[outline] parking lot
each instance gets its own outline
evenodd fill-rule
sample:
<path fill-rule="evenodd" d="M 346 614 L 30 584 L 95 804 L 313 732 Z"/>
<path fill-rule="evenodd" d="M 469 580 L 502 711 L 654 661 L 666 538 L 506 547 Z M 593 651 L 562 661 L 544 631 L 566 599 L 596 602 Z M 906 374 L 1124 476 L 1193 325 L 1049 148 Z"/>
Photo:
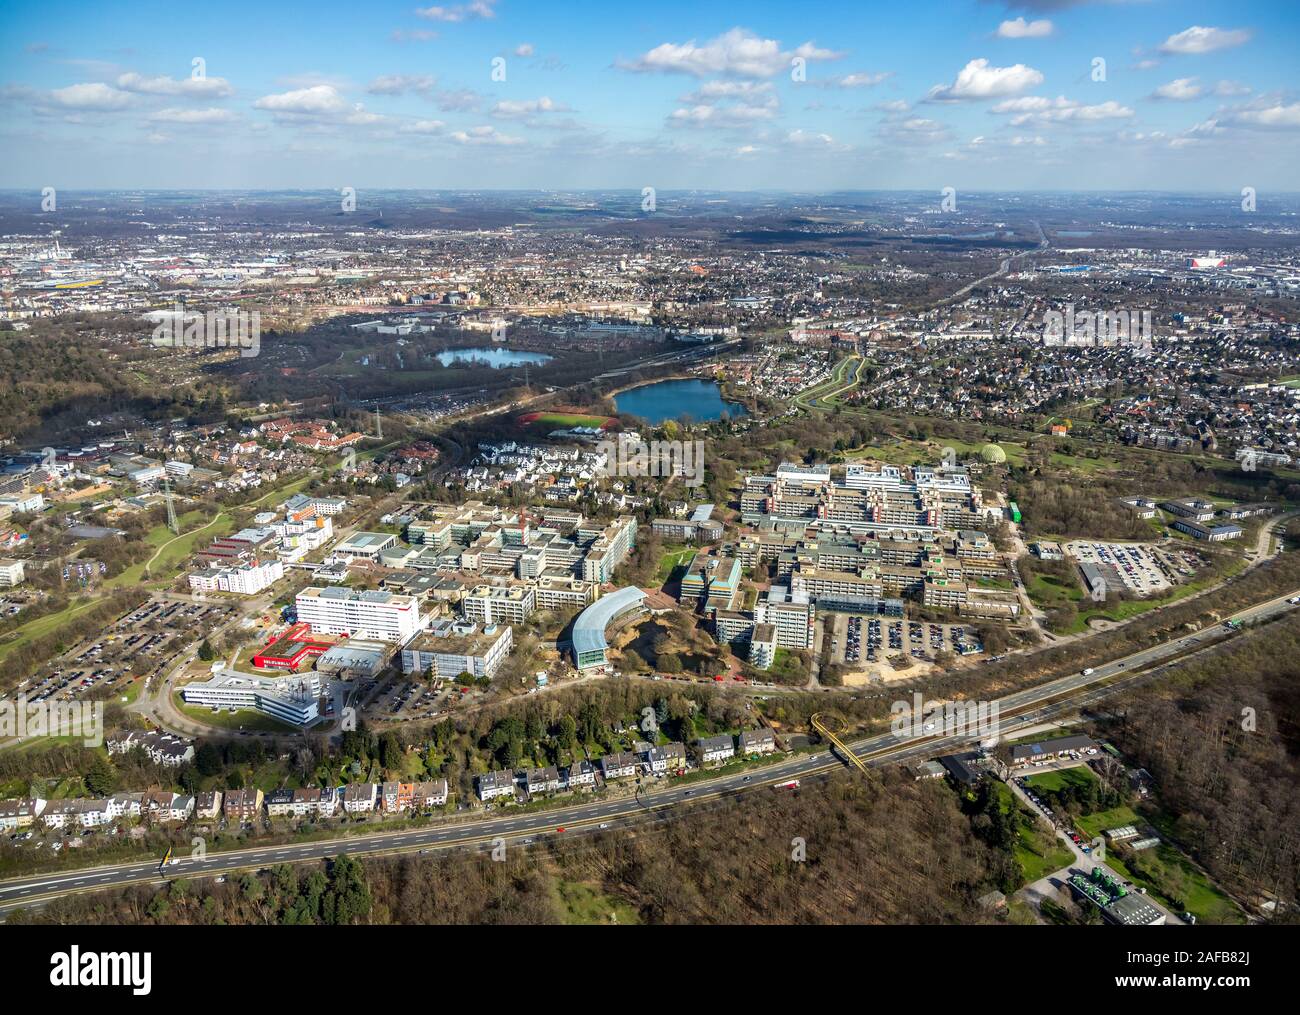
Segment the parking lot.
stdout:
<path fill-rule="evenodd" d="M 30 701 L 69 700 L 82 697 L 95 690 L 121 694 L 135 677 L 150 675 L 169 658 L 168 645 L 200 627 L 219 623 L 228 617 L 233 607 L 226 605 L 177 603 L 155 600 L 124 616 L 95 640 L 79 644 L 56 661 L 53 668 L 18 685 Z"/>
<path fill-rule="evenodd" d="M 891 656 L 906 655 L 919 662 L 933 662 L 942 651 L 956 656 L 969 656 L 981 653 L 983 648 L 974 629 L 966 625 L 933 623 L 894 618 L 838 614 L 833 617 L 831 663 L 859 667 L 879 663 Z"/>
<path fill-rule="evenodd" d="M 1125 589 L 1134 594 L 1144 596 L 1163 593 L 1173 586 L 1173 578 L 1171 564 L 1163 559 L 1163 552 L 1147 544 L 1108 543 L 1080 540 L 1068 544 L 1067 551 L 1081 563 L 1089 563 L 1098 566 L 1108 586 Z"/>

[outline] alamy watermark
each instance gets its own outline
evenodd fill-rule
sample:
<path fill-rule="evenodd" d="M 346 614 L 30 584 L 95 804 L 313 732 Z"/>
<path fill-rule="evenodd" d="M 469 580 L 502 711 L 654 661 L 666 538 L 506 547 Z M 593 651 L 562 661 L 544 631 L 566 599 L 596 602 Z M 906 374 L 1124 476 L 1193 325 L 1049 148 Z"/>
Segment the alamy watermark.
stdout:
<path fill-rule="evenodd" d="M 597 450 L 606 454 L 602 474 L 607 478 L 629 478 L 658 477 L 666 479 L 681 478 L 686 486 L 697 487 L 704 483 L 704 440 L 680 441 L 651 441 L 648 445 L 645 441 L 623 439 L 616 441 L 604 441 L 597 445 Z"/>
<path fill-rule="evenodd" d="M 176 303 L 171 311 L 166 312 L 152 332 L 151 342 L 157 347 L 179 349 L 211 349 L 238 348 L 242 358 L 257 357 L 260 352 L 260 311 L 226 310 L 222 311 L 210 310 L 204 313 L 186 311 L 183 305 Z"/>
<path fill-rule="evenodd" d="M 978 739 L 987 746 L 995 746 L 1000 736 L 999 705 L 997 701 L 981 701 L 967 700 L 946 702 L 924 701 L 921 693 L 914 693 L 912 701 L 898 700 L 891 704 L 891 732 L 902 741 L 930 736 L 963 737 Z"/>
<path fill-rule="evenodd" d="M 55 737 L 80 738 L 86 747 L 101 747 L 104 742 L 104 703 L 100 701 L 29 701 L 26 695 L 20 695 L 15 699 L 0 699 L 0 739 L 16 738 L 21 739 Z"/>
<path fill-rule="evenodd" d="M 1073 304 L 1067 304 L 1064 313 L 1055 310 L 1047 311 L 1044 316 L 1043 341 L 1046 346 L 1086 347 L 1106 347 L 1129 346 L 1147 354 L 1151 351 L 1153 331 L 1151 311 L 1108 310 L 1104 311 L 1076 311 Z"/>

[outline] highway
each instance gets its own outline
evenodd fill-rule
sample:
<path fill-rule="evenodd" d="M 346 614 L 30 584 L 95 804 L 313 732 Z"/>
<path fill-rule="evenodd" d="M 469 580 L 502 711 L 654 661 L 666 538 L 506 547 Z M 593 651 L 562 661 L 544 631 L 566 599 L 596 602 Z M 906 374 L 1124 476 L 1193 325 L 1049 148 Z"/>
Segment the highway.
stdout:
<path fill-rule="evenodd" d="M 301 843 L 255 847 L 184 858 L 160 875 L 158 858 L 55 873 L 37 874 L 0 881 L 0 915 L 61 897 L 134 884 L 160 884 L 179 878 L 209 877 L 246 870 L 317 860 L 344 852 L 356 856 L 490 846 L 497 838 L 519 848 L 538 838 L 582 833 L 633 822 L 655 812 L 751 790 L 776 787 L 791 780 L 821 777 L 844 766 L 829 750 L 794 756 L 759 769 L 657 790 L 653 779 L 639 798 L 587 802 L 539 812 L 485 816 L 466 821 Z M 1077 710 L 1151 676 L 1152 665 L 1233 636 L 1218 625 L 1156 645 L 1094 669 L 1087 677 L 1080 672 L 1001 697 L 997 702 L 1003 739 L 1015 739 L 1018 731 L 1063 713 Z M 903 739 L 888 732 L 849 744 L 851 751 L 870 765 L 896 764 L 940 755 L 972 742 L 969 735 L 946 736 L 937 734 Z M 1296 608 L 1286 601 L 1299 590 L 1232 615 L 1244 624 L 1265 620 Z"/>

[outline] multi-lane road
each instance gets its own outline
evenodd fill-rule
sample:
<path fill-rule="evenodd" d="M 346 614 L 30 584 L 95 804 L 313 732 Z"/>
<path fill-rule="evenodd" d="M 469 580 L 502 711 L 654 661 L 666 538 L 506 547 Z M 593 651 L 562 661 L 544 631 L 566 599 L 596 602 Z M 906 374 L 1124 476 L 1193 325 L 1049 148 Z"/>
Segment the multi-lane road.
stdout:
<path fill-rule="evenodd" d="M 158 884 L 178 878 L 210 877 L 292 863 L 317 860 L 346 852 L 352 856 L 492 846 L 500 839 L 508 848 L 523 848 L 541 837 L 575 835 L 630 823 L 672 808 L 753 790 L 772 792 L 792 780 L 818 778 L 843 766 L 829 750 L 793 756 L 760 769 L 741 772 L 691 784 L 660 784 L 653 780 L 634 798 L 588 802 L 540 812 L 507 814 L 401 830 L 326 839 L 313 842 L 254 847 L 184 858 L 160 872 L 158 859 L 0 880 L 0 915 L 65 896 L 142 883 Z M 1011 738 L 1041 722 L 1088 705 L 1150 676 L 1155 665 L 1231 636 L 1220 626 L 1176 638 L 1098 667 L 1086 675 L 1077 673 L 997 699 L 1002 738 Z M 907 739 L 888 732 L 849 744 L 851 751 L 870 765 L 894 764 L 943 754 L 979 738 L 962 733 L 950 736 L 937 728 L 933 733 Z M 1262 621 L 1296 608 L 1287 601 L 1294 592 L 1232 615 L 1244 624 Z"/>

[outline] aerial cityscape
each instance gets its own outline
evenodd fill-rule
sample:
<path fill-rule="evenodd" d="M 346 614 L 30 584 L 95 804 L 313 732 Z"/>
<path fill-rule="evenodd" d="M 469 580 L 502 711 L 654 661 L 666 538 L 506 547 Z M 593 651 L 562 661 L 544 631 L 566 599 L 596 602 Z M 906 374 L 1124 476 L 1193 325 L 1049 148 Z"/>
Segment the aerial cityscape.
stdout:
<path fill-rule="evenodd" d="M 1294 48 L 1300 12 L 1288 2 L 960 0 L 904 5 L 521 3 L 101 7 L 57 0 L 6 12 L 0 181 L 0 924 L 141 932 L 232 925 L 910 925 L 1017 928 L 1043 947 L 1066 927 L 1110 943 L 1120 926 L 1195 927 L 1174 944 L 1154 930 L 1108 973 L 1158 973 L 1160 952 L 1237 947 L 1300 917 L 1300 82 Z M 54 986 L 105 985 L 108 967 L 75 952 L 40 968 Z M 1222 957 L 1206 990 L 1253 985 Z"/>

